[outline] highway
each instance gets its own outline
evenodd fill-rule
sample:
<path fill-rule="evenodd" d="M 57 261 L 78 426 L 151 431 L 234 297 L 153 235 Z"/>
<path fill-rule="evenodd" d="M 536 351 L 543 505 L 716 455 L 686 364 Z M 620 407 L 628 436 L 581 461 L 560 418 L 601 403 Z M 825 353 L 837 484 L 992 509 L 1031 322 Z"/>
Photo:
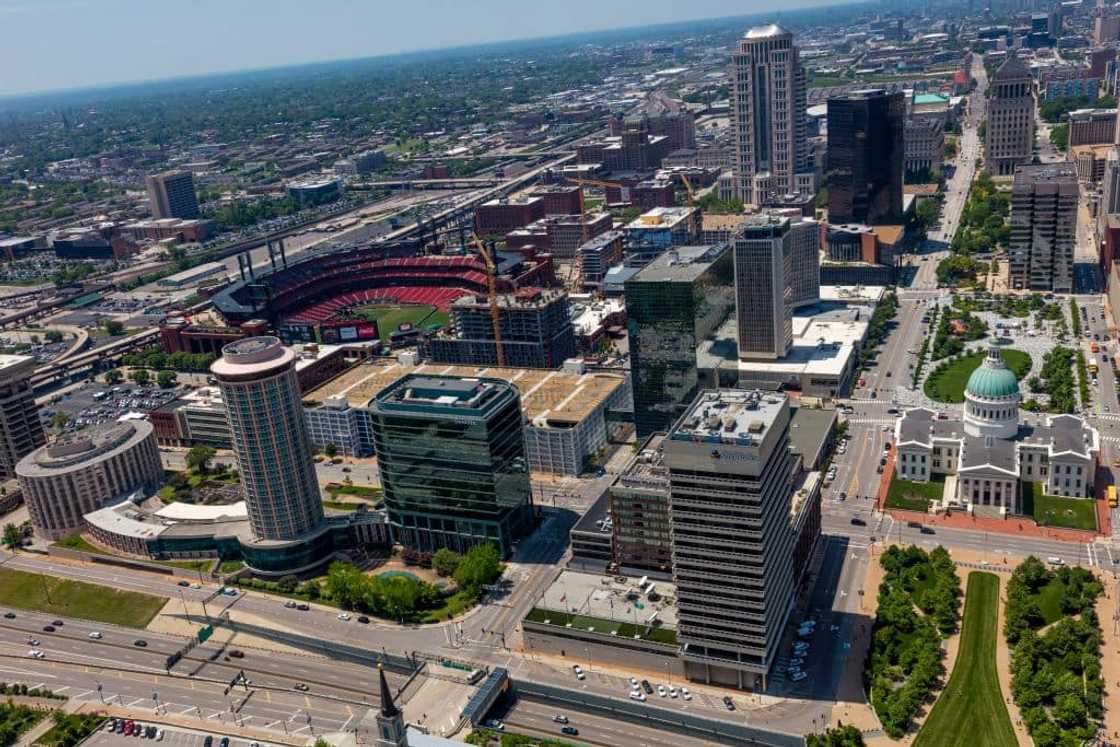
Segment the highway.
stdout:
<path fill-rule="evenodd" d="M 560 707 L 519 697 L 513 705 L 503 712 L 496 712 L 495 717 L 500 719 L 508 730 L 532 735 L 572 741 L 605 747 L 616 747 L 623 744 L 629 747 L 710 747 L 712 742 L 643 726 L 631 722 L 578 712 Z M 577 729 L 579 733 L 574 736 L 564 734 L 560 731 L 564 724 L 553 721 L 555 715 L 565 715 L 569 720 L 568 725 Z M 654 696 L 658 706 L 662 705 L 661 700 Z"/>

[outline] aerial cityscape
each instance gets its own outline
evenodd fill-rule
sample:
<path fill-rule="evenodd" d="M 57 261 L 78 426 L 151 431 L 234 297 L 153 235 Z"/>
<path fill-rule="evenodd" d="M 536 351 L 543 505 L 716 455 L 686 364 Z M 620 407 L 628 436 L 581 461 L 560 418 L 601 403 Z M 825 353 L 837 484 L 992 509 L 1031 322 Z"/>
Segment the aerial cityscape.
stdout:
<path fill-rule="evenodd" d="M 726 3 L 727 18 L 690 19 L 707 9 L 624 2 L 575 33 L 565 25 L 585 12 L 582 1 L 529 27 L 518 14 L 465 46 L 444 44 L 461 10 L 430 19 L 432 44 L 411 49 L 417 28 L 355 56 L 348 28 L 330 57 L 319 40 L 281 66 L 249 39 L 237 55 L 144 74 L 145 48 L 114 48 L 67 81 L 54 62 L 24 71 L 0 58 L 0 219 L 0 694 L 0 745 L 111 746 L 139 739 L 200 746 L 765 747 L 1067 747 L 1120 745 L 1120 7 L 1101 0 L 890 1 L 769 10 Z M 44 18 L 75 34 L 87 4 L 52 3 Z M 0 4 L 13 29 L 44 9 Z M 280 6 L 266 28 L 296 21 Z"/>

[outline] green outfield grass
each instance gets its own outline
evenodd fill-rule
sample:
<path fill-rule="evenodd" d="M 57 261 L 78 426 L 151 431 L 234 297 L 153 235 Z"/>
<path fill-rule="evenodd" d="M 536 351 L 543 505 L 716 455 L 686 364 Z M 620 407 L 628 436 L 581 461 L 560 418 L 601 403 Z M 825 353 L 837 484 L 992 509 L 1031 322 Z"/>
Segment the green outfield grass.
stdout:
<path fill-rule="evenodd" d="M 1016 747 L 1017 742 L 999 684 L 996 667 L 997 625 L 999 598 L 999 578 L 993 573 L 972 572 L 968 578 L 960 645 L 950 680 L 940 696 L 914 743 L 914 747 L 946 747 L 982 745 L 986 747 Z"/>
<path fill-rule="evenodd" d="M 0 605 L 138 628 L 146 627 L 167 601 L 166 597 L 120 590 L 88 583 L 14 570 L 0 569 Z"/>
<path fill-rule="evenodd" d="M 448 324 L 448 317 L 445 313 L 430 305 L 371 305 L 353 310 L 354 315 L 377 322 L 380 339 L 384 342 L 389 340 L 391 333 L 397 330 L 401 324 L 409 323 L 419 327 L 431 324 Z"/>

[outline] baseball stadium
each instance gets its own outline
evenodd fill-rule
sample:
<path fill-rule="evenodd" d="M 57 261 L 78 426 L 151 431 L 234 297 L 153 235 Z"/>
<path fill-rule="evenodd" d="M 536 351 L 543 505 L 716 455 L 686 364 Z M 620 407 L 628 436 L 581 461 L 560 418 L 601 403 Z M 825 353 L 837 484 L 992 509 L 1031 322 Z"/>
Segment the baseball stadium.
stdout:
<path fill-rule="evenodd" d="M 448 323 L 448 310 L 457 297 L 487 292 L 487 269 L 479 255 L 469 251 L 429 252 L 418 240 L 338 247 L 310 254 L 289 263 L 285 260 L 273 268 L 248 274 L 213 297 L 214 306 L 228 324 L 237 326 L 251 319 L 265 319 L 288 342 L 345 342 L 380 338 L 385 344 L 409 337 L 423 330 L 434 330 Z M 550 256 L 528 257 L 516 252 L 498 252 L 495 257 L 497 291 L 510 292 L 526 286 L 552 285 L 555 281 Z"/>

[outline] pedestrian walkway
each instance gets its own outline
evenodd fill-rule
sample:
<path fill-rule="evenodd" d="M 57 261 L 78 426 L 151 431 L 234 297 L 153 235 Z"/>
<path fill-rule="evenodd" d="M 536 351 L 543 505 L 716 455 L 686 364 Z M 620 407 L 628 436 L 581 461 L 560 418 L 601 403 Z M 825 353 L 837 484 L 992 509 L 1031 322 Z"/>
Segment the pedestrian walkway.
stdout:
<path fill-rule="evenodd" d="M 1040 526 L 1030 519 L 1025 517 L 991 518 L 972 516 L 963 511 L 940 514 L 933 514 L 897 509 L 885 509 L 897 521 L 920 521 L 925 525 L 1002 534 L 1014 536 L 1029 537 L 1067 542 L 1092 543 L 1097 537 L 1097 533 L 1084 530 Z"/>

